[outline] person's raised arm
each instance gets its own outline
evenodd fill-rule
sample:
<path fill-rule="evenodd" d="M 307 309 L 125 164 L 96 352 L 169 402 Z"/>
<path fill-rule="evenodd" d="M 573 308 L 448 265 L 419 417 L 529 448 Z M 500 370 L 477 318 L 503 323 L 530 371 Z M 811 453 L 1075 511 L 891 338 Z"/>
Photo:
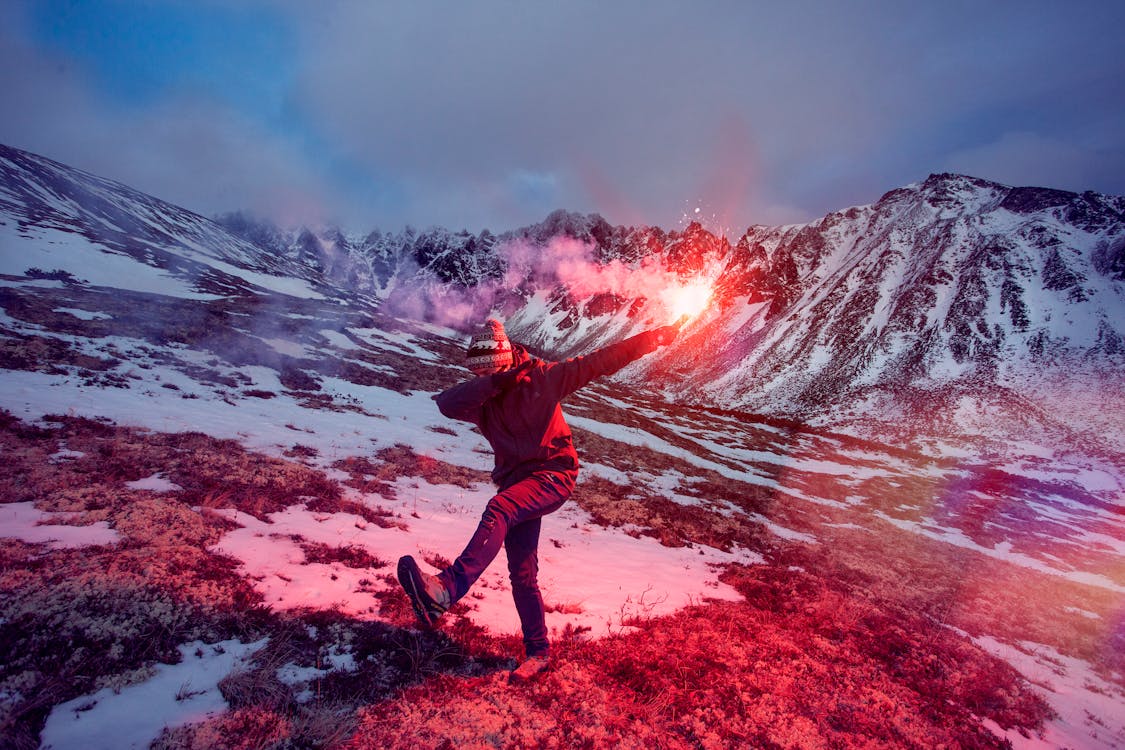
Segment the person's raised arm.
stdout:
<path fill-rule="evenodd" d="M 552 367 L 548 372 L 548 380 L 554 396 L 560 399 L 584 386 L 594 379 L 612 374 L 631 362 L 663 345 L 670 343 L 679 333 L 679 325 L 669 325 L 642 333 L 588 354 L 567 360 Z"/>

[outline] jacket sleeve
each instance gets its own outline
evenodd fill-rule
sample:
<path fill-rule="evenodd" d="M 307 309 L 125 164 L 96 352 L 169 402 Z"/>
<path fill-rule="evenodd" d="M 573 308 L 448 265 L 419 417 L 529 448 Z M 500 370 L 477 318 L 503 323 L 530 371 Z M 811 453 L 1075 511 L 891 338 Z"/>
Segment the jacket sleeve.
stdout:
<path fill-rule="evenodd" d="M 441 413 L 448 418 L 479 424 L 481 410 L 484 403 L 499 393 L 499 389 L 494 384 L 491 376 L 474 378 L 459 384 L 433 397 Z"/>
<path fill-rule="evenodd" d="M 576 357 L 557 364 L 549 369 L 547 375 L 551 390 L 558 400 L 581 388 L 596 378 L 612 374 L 633 361 L 657 348 L 657 331 L 648 331 L 597 350 L 587 355 Z"/>

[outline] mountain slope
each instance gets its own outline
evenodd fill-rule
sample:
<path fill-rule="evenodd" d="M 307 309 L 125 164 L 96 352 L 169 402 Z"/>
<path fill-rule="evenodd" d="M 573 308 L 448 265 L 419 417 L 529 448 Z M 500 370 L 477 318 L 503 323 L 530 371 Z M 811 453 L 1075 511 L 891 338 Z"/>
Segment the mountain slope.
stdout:
<path fill-rule="evenodd" d="M 557 668 L 528 690 L 512 690 L 505 677 L 521 647 L 503 564 L 498 561 L 437 632 L 418 632 L 392 571 L 400 553 L 443 567 L 471 533 L 490 494 L 488 447 L 471 425 L 443 419 L 429 396 L 464 378 L 462 334 L 426 323 L 386 316 L 383 299 L 326 283 L 326 265 L 260 250 L 173 206 L 28 155 L 16 155 L 0 212 L 0 580 L 0 744 L 21 748 L 136 744 L 172 748 L 254 743 L 302 746 L 536 745 L 545 737 L 582 747 L 809 746 L 1113 747 L 1125 737 L 1121 604 L 1125 474 L 1093 455 L 1062 455 L 1054 444 L 1022 444 L 1003 458 L 962 443 L 929 453 L 738 410 L 676 406 L 613 381 L 593 383 L 565 403 L 584 469 L 573 499 L 544 521 L 541 577 L 556 649 Z M 521 238 L 530 252 L 543 240 L 584 272 L 608 268 L 593 286 L 543 255 L 510 300 L 568 322 L 558 343 L 595 342 L 652 323 L 662 309 L 634 296 L 660 290 L 630 280 L 719 272 L 738 250 L 694 227 L 678 233 L 616 229 L 565 213 L 552 220 L 570 239 L 544 233 Z M 698 337 L 712 316 L 752 313 L 766 299 L 799 300 L 812 273 L 790 255 L 744 248 L 792 269 L 772 286 L 750 288 L 754 273 L 722 277 L 745 291 L 728 294 L 692 329 Z M 395 284 L 444 284 L 451 301 L 466 290 L 394 251 Z M 488 264 L 460 264 L 453 243 L 432 256 L 474 274 Z M 195 246 L 209 232 L 216 246 Z"/>
<path fill-rule="evenodd" d="M 670 397 L 707 405 L 740 408 L 877 435 L 904 421 L 924 431 L 988 431 L 996 414 L 1097 439 L 1097 433 L 1125 434 L 1125 409 L 1099 409 L 1101 398 L 1125 406 L 1125 395 L 1113 376 L 1125 367 L 1125 198 L 1036 188 L 1018 188 L 946 173 L 886 194 L 873 204 L 840 211 L 807 225 L 750 228 L 733 246 L 694 223 L 682 231 L 611 226 L 600 216 L 555 212 L 542 223 L 496 236 L 431 230 L 388 235 L 377 233 L 349 242 L 352 271 L 347 282 L 385 298 L 387 310 L 464 326 L 492 312 L 506 317 L 509 331 L 524 343 L 555 356 L 579 354 L 667 320 L 659 303 L 660 287 L 699 277 L 714 285 L 714 300 L 676 345 L 621 375 L 638 388 L 655 387 Z M 323 257 L 342 244 L 337 230 L 319 233 Z"/>
<path fill-rule="evenodd" d="M 759 264 L 733 259 L 722 274 L 737 277 L 763 268 L 763 275 L 785 280 L 767 292 L 762 313 L 746 321 L 729 314 L 710 321 L 710 339 L 719 343 L 712 367 L 693 372 L 687 379 L 693 390 L 718 402 L 751 407 L 773 406 L 797 415 L 858 400 L 873 388 L 882 391 L 955 383 L 985 388 L 1005 385 L 1024 372 L 1064 366 L 1119 367 L 1125 360 L 1125 199 L 1013 188 L 959 176 L 937 175 L 918 185 L 889 193 L 873 205 L 831 215 L 816 223 L 792 229 L 751 229 L 738 245 L 758 251 Z"/>
<path fill-rule="evenodd" d="M 295 290 L 302 294 L 316 294 L 321 279 L 306 266 L 262 252 L 257 246 L 239 239 L 206 218 L 116 183 L 54 162 L 46 158 L 0 145 L 0 212 L 8 217 L 0 229 L 5 250 L 3 271 L 19 273 L 32 266 L 43 272 L 62 271 L 81 277 L 95 275 L 112 281 L 125 268 L 196 294 L 223 294 L 256 285 L 266 289 Z M 81 268 L 69 270 L 52 265 L 52 246 L 86 247 L 101 255 L 101 263 L 86 262 Z M 16 252 L 34 248 L 37 254 L 27 256 L 27 266 Z"/>

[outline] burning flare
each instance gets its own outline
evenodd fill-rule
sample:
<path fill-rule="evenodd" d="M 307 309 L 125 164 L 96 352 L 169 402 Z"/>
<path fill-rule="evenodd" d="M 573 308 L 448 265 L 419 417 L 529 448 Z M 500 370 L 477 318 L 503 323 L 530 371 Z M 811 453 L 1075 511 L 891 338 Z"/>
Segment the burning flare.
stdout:
<path fill-rule="evenodd" d="M 684 322 L 702 313 L 709 303 L 712 296 L 712 285 L 710 281 L 704 280 L 695 280 L 683 285 L 672 287 L 664 292 L 664 301 L 671 314 L 672 320 Z"/>

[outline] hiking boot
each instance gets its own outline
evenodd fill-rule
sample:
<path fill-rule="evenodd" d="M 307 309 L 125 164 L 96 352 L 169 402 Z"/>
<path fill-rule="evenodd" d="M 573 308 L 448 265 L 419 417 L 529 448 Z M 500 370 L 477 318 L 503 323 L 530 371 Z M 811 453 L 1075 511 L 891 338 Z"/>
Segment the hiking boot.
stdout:
<path fill-rule="evenodd" d="M 515 684 L 524 684 L 533 681 L 550 669 L 550 661 L 548 655 L 539 655 L 529 657 L 514 670 L 509 675 L 509 682 Z"/>
<path fill-rule="evenodd" d="M 438 577 L 423 572 L 410 555 L 400 558 L 397 569 L 398 580 L 407 594 L 417 618 L 422 625 L 428 628 L 433 627 L 442 614 L 446 612 L 451 605 L 451 596 Z"/>

